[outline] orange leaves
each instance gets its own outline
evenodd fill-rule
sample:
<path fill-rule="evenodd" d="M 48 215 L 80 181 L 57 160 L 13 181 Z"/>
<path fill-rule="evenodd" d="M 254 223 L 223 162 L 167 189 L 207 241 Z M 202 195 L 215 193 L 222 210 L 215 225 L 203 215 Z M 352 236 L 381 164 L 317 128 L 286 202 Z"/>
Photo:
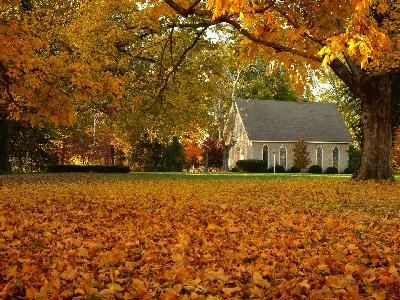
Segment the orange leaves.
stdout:
<path fill-rule="evenodd" d="M 143 179 L 138 175 L 67 175 L 34 176 L 18 183 L 14 177 L 1 177 L 0 209 L 3 213 L 0 219 L 0 277 L 0 297 L 60 298 L 75 297 L 85 298 L 168 299 L 278 298 L 283 296 L 321 299 L 336 298 L 397 298 L 400 285 L 399 224 L 398 214 L 400 186 L 396 183 L 351 182 L 346 179 L 294 180 L 159 180 Z"/>

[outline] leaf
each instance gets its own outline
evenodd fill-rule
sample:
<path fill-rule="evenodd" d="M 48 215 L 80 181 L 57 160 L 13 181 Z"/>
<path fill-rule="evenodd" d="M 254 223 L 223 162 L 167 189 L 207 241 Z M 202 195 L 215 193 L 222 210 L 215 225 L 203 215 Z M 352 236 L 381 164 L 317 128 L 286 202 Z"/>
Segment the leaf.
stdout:
<path fill-rule="evenodd" d="M 260 273 L 258 272 L 254 272 L 252 278 L 253 282 L 257 285 L 261 287 L 268 287 L 269 285 L 269 283 L 265 280 L 264 279 Z"/>
<path fill-rule="evenodd" d="M 223 292 L 225 296 L 231 297 L 234 293 L 242 291 L 240 287 L 233 287 L 231 288 L 222 288 L 222 292 Z"/>
<path fill-rule="evenodd" d="M 216 230 L 221 228 L 217 225 L 213 223 L 210 223 L 209 225 L 208 223 L 207 230 L 213 231 L 214 230 Z"/>
<path fill-rule="evenodd" d="M 308 281 L 307 280 L 303 280 L 302 282 L 298 284 L 299 286 L 305 288 L 307 290 L 308 290 L 312 287 L 308 284 Z"/>
<path fill-rule="evenodd" d="M 324 263 L 322 263 L 318 265 L 318 270 L 325 273 L 330 273 L 330 268 Z"/>
<path fill-rule="evenodd" d="M 376 12 L 379 14 L 381 14 L 381 15 L 386 13 L 388 11 L 389 7 L 386 3 L 385 3 L 382 2 L 378 4 L 376 8 Z"/>

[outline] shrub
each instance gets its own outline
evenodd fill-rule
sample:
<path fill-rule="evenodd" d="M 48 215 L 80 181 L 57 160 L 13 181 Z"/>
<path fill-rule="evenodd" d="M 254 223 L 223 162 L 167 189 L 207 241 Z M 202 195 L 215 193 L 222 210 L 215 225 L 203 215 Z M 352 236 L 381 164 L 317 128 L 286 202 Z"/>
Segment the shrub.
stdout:
<path fill-rule="evenodd" d="M 323 173 L 322 172 L 322 170 L 321 166 L 317 165 L 313 165 L 308 169 L 308 173 L 319 174 Z"/>
<path fill-rule="evenodd" d="M 289 173 L 300 173 L 301 171 L 301 169 L 295 166 L 292 166 L 289 171 Z"/>
<path fill-rule="evenodd" d="M 352 145 L 349 148 L 349 164 L 347 168 L 349 173 L 347 174 L 351 174 L 354 173 L 358 171 L 361 163 L 361 150 L 358 148 Z"/>
<path fill-rule="evenodd" d="M 348 167 L 344 169 L 343 173 L 346 174 L 352 174 L 355 172 L 349 167 Z"/>
<path fill-rule="evenodd" d="M 326 174 L 338 174 L 338 169 L 335 167 L 328 167 L 326 170 Z"/>
<path fill-rule="evenodd" d="M 82 172 L 105 173 L 129 173 L 131 169 L 127 166 L 114 166 L 92 165 L 54 165 L 47 168 L 47 172 L 52 173 L 69 173 Z"/>
<path fill-rule="evenodd" d="M 286 171 L 284 167 L 280 165 L 276 165 L 275 168 L 275 172 L 278 173 L 285 173 Z M 274 172 L 273 167 L 272 167 L 268 169 L 267 172 L 273 173 Z"/>
<path fill-rule="evenodd" d="M 233 173 L 239 172 L 238 168 L 237 167 L 233 167 L 230 171 L 231 172 L 235 172 Z"/>
<path fill-rule="evenodd" d="M 263 173 L 267 172 L 268 165 L 266 161 L 262 160 L 238 160 L 235 166 L 238 170 L 242 172 L 253 173 Z"/>

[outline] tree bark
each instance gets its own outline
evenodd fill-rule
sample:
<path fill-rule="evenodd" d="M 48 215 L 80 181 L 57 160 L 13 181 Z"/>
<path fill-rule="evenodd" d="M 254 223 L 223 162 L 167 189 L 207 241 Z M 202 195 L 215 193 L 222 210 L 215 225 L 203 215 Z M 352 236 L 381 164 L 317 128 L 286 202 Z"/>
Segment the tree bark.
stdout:
<path fill-rule="evenodd" d="M 391 88 L 389 76 L 382 76 L 378 77 L 366 78 L 361 85 L 361 91 L 362 111 L 361 116 L 363 128 L 363 146 L 361 164 L 359 171 L 356 175 L 356 179 L 360 180 L 379 179 L 385 180 L 389 179 L 393 179 L 393 174 L 391 154 L 392 144 L 391 121 L 391 114 L 390 116 L 391 107 L 390 103 L 391 99 Z"/>
<path fill-rule="evenodd" d="M 0 174 L 3 173 L 9 173 L 11 170 L 10 160 L 9 153 L 9 149 L 10 127 L 10 122 L 0 111 Z"/>

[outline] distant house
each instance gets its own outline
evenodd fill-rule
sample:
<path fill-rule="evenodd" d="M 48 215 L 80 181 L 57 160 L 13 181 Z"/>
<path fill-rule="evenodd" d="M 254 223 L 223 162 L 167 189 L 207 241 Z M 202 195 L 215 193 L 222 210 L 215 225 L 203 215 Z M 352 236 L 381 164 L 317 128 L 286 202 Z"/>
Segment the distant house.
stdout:
<path fill-rule="evenodd" d="M 311 165 L 320 165 L 325 172 L 327 167 L 335 166 L 341 173 L 348 165 L 348 152 L 352 139 L 342 117 L 339 112 L 336 103 L 311 103 L 264 100 L 237 100 L 233 104 L 229 112 L 224 130 L 225 144 L 230 146 L 228 164 L 229 168 L 233 167 L 237 160 L 250 159 L 266 160 L 272 168 L 275 153 L 276 165 L 280 165 L 288 169 L 293 166 L 293 146 L 303 135 L 311 158 Z"/>

